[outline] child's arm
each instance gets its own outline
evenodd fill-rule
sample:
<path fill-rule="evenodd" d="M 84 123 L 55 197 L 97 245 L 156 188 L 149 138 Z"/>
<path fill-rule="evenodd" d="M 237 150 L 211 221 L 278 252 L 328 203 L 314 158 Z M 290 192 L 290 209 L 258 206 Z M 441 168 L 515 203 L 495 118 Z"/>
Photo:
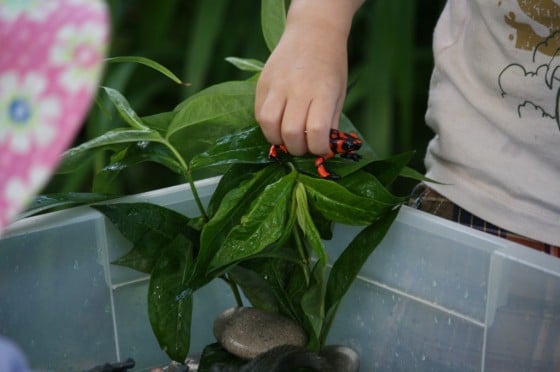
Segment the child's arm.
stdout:
<path fill-rule="evenodd" d="M 285 144 L 289 152 L 295 155 L 299 155 L 309 152 L 319 155 L 329 153 L 329 129 L 337 127 L 345 96 L 347 80 L 347 39 L 350 31 L 353 15 L 365 0 L 293 0 L 287 15 L 286 27 L 278 45 L 272 53 L 263 70 L 257 85 L 255 107 L 255 113 L 265 135 L 272 144 Z"/>

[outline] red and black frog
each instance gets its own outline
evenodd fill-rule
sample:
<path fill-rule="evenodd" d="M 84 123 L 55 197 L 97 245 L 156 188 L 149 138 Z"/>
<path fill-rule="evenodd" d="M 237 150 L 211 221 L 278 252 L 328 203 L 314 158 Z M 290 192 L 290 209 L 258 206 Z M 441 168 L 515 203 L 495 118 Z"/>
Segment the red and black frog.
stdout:
<path fill-rule="evenodd" d="M 332 158 L 337 154 L 346 159 L 357 161 L 361 159 L 361 155 L 356 153 L 362 146 L 362 140 L 358 137 L 356 133 L 352 132 L 347 133 L 336 129 L 331 129 L 329 137 L 330 152 L 323 156 L 318 156 L 315 160 L 315 166 L 320 177 L 322 178 L 334 180 L 340 179 L 340 176 L 327 170 L 324 164 L 326 160 Z M 289 153 L 284 145 L 272 145 L 269 152 L 269 157 L 278 160 L 281 156 L 280 151 L 284 154 Z"/>

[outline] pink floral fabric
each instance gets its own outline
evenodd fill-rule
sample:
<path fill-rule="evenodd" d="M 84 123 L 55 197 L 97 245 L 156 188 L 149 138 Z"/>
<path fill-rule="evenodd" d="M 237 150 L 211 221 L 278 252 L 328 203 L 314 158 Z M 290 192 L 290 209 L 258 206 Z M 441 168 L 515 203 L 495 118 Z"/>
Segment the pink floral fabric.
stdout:
<path fill-rule="evenodd" d="M 108 16 L 105 4 L 99 0 L 0 0 L 0 233 L 44 184 L 58 163 L 61 154 L 70 144 L 81 124 L 95 94 L 100 76 L 108 38 Z"/>

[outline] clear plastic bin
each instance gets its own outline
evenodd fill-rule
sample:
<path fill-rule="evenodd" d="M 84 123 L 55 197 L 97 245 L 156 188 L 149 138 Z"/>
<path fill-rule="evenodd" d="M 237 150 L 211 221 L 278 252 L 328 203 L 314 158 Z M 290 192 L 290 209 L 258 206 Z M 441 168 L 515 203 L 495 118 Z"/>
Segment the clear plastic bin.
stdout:
<path fill-rule="evenodd" d="M 412 209 L 403 207 L 387 236 L 365 265 L 343 302 L 329 338 L 329 343 L 344 344 L 355 348 L 361 356 L 362 371 L 536 371 L 551 371 L 560 369 L 560 260 Z M 35 370 L 81 371 L 103 363 L 134 358 L 140 371 L 167 364 L 169 360 L 159 348 L 149 324 L 146 301 L 148 278 L 143 274 L 108 263 L 130 249 L 130 245 L 101 214 L 86 206 L 18 221 L 10 228 L 0 243 L 0 334 L 12 339 L 22 348 Z M 229 289 L 218 280 L 196 293 L 191 352 L 201 351 L 203 346 L 213 341 L 211 326 L 215 316 L 235 303 Z M 198 214 L 187 186 L 178 186 L 123 199 L 127 201 L 147 201 L 167 206 L 191 216 Z M 336 240 L 327 243 L 328 254 L 334 258 L 360 229 L 337 226 Z M 197 183 L 201 197 L 207 202 L 218 181 L 214 178 Z"/>

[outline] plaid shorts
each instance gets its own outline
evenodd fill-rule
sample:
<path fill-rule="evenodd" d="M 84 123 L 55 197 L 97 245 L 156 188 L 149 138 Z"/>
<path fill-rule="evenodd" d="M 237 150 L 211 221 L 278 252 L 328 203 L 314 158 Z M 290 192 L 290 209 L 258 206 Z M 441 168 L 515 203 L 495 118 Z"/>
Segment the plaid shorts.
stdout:
<path fill-rule="evenodd" d="M 552 245 L 528 238 L 506 230 L 487 222 L 465 210 L 424 184 L 419 184 L 414 190 L 409 202 L 409 206 L 429 213 L 470 227 L 529 247 L 556 257 L 560 257 L 560 247 Z"/>

